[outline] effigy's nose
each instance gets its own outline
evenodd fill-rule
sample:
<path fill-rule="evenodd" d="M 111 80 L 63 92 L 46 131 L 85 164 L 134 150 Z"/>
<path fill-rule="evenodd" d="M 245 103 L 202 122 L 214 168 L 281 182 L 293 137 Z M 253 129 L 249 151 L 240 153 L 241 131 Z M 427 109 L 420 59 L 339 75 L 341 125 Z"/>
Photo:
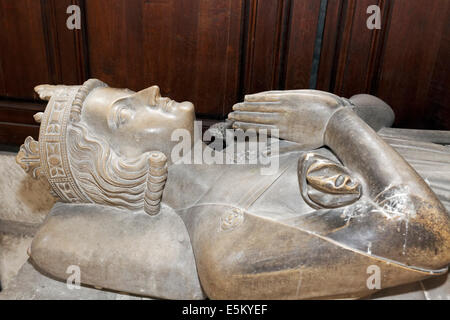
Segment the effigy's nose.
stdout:
<path fill-rule="evenodd" d="M 155 85 L 149 88 L 150 95 L 150 99 L 149 102 L 151 103 L 149 104 L 154 106 L 157 105 L 157 99 L 161 97 L 160 93 L 160 89 L 159 86 Z"/>
<path fill-rule="evenodd" d="M 134 94 L 133 96 L 141 100 L 144 104 L 152 106 L 156 106 L 159 98 L 161 97 L 160 92 L 160 88 L 156 85 L 155 85 L 148 88 L 142 90 Z"/>

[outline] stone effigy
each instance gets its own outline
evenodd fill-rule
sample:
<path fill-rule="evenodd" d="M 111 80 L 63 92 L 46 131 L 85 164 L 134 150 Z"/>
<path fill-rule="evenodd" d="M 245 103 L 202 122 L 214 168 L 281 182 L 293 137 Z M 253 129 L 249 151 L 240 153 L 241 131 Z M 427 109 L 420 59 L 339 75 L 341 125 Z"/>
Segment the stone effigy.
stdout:
<path fill-rule="evenodd" d="M 242 140 L 243 152 L 231 142 L 222 150 L 215 148 L 220 139 L 206 146 L 196 134 L 194 107 L 190 102 L 178 103 L 162 96 L 156 86 L 137 92 L 111 88 L 99 80 L 90 79 L 81 86 L 39 86 L 35 89 L 43 99 L 50 100 L 44 113 L 34 117 L 41 124 L 39 142 L 28 137 L 17 156 L 18 164 L 35 177 L 44 176 L 61 202 L 56 204 L 33 240 L 30 256 L 38 267 L 58 278 L 65 279 L 67 267 L 74 265 L 81 269 L 81 281 L 86 284 L 140 295 L 176 299 L 287 299 L 362 297 L 374 292 L 368 283 L 368 270 L 379 269 L 382 289 L 446 273 L 450 258 L 450 217 L 441 201 L 409 163 L 374 131 L 392 124 L 394 115 L 389 106 L 373 96 L 360 95 L 347 99 L 316 90 L 271 91 L 246 96 L 245 101 L 234 106 L 228 122 L 219 132 L 228 127 L 272 135 L 271 144 L 256 151 L 278 164 L 263 174 L 264 165 L 258 162 L 240 163 L 237 159 L 249 157 L 247 142 Z M 235 159 L 224 163 L 197 161 L 196 154 L 209 155 L 215 159 Z M 174 139 L 174 131 L 187 138 L 188 147 L 179 149 L 179 140 Z"/>

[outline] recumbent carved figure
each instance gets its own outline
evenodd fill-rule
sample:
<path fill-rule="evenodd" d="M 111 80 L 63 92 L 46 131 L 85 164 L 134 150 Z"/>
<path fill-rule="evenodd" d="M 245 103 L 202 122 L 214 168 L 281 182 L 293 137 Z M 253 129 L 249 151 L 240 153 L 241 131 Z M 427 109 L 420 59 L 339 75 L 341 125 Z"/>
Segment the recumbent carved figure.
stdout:
<path fill-rule="evenodd" d="M 162 96 L 156 86 L 137 92 L 109 87 L 99 80 L 90 79 L 81 86 L 37 86 L 36 91 L 49 102 L 44 114 L 36 114 L 35 119 L 41 123 L 39 142 L 28 138 L 17 156 L 18 164 L 36 177 L 41 176 L 48 180 L 54 193 L 61 201 L 54 208 L 33 241 L 30 255 L 37 266 L 56 277 L 64 278 L 67 265 L 81 266 L 83 283 L 120 291 L 163 298 L 200 299 L 206 296 L 213 299 L 289 299 L 363 297 L 371 293 L 367 285 L 368 267 L 375 265 L 381 269 L 381 286 L 385 288 L 445 273 L 450 260 L 450 218 L 444 206 L 430 187 L 405 159 L 375 132 L 393 122 L 393 112 L 384 102 L 372 96 L 360 95 L 347 99 L 316 90 L 270 91 L 246 96 L 245 101 L 234 106 L 227 125 L 244 130 L 253 129 L 258 132 L 279 129 L 279 143 L 278 167 L 271 175 L 260 175 L 260 164 L 192 164 L 170 158 L 176 142 L 172 138 L 173 131 L 180 128 L 190 133 L 190 148 L 224 155 L 228 150 L 213 150 L 194 135 L 195 108 L 191 102 L 178 103 Z M 444 161 L 450 162 L 449 154 L 442 151 Z"/>

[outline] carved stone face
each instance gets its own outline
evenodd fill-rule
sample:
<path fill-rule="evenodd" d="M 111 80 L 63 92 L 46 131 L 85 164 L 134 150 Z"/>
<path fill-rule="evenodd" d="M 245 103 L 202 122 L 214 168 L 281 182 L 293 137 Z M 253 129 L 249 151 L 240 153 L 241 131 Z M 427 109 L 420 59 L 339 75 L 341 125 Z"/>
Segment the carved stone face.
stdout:
<path fill-rule="evenodd" d="M 102 137 L 119 156 L 127 158 L 133 158 L 150 151 L 161 151 L 169 158 L 172 147 L 178 142 L 171 142 L 171 135 L 174 130 L 180 128 L 188 130 L 193 137 L 193 132 L 195 116 L 193 103 L 187 102 L 179 103 L 168 98 L 160 97 L 160 90 L 156 85 L 136 93 L 128 89 L 104 88 L 98 88 L 92 91 L 86 99 L 83 105 L 81 119 L 89 128 L 89 132 L 98 137 Z"/>

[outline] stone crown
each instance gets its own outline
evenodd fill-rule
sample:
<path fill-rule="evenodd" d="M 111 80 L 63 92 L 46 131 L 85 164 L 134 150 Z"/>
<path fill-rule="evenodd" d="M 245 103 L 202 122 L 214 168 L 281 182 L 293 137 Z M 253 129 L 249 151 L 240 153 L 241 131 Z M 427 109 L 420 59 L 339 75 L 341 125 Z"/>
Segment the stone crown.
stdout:
<path fill-rule="evenodd" d="M 107 85 L 96 79 L 90 79 L 81 86 L 45 85 L 36 86 L 35 90 L 39 95 L 41 99 L 49 101 L 44 112 L 37 113 L 34 117 L 36 121 L 40 124 L 39 141 L 35 141 L 32 137 L 27 137 L 24 143 L 20 148 L 16 161 L 25 171 L 31 174 L 33 178 L 37 179 L 43 174 L 46 178 L 51 186 L 53 195 L 58 197 L 64 202 L 89 202 L 86 196 L 80 189 L 75 180 L 71 171 L 67 152 L 67 128 L 73 122 L 79 121 L 82 107 L 84 100 L 91 90 L 97 87 L 104 87 Z"/>

